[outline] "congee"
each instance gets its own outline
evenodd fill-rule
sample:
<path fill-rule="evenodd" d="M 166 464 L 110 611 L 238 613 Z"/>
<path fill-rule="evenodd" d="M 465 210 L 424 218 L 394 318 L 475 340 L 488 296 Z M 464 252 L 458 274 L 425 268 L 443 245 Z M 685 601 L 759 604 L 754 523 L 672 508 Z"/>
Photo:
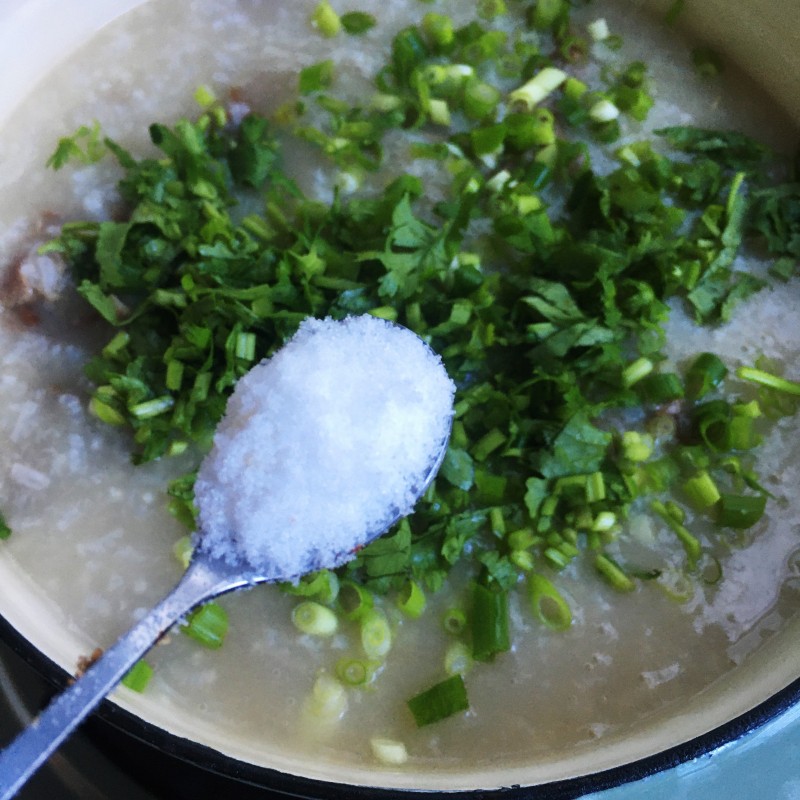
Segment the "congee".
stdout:
<path fill-rule="evenodd" d="M 634 14 L 626 2 L 479 2 L 150 1 L 101 30 L 41 83 L 6 124 L 0 138 L 0 360 L 0 505 L 4 553 L 76 647 L 68 670 L 95 648 L 108 645 L 177 581 L 191 547 L 193 479 L 236 380 L 292 336 L 304 319 L 370 314 L 408 326 L 440 354 L 457 390 L 450 448 L 438 478 L 413 514 L 339 570 L 220 599 L 197 612 L 155 647 L 116 697 L 152 699 L 168 718 L 190 715 L 200 736 L 249 742 L 248 756 L 265 763 L 292 758 L 412 773 L 499 764 L 510 769 L 589 751 L 681 710 L 756 654 L 799 611 L 797 402 L 798 212 L 791 165 L 792 125 L 721 55 L 683 39 L 668 19 Z"/>

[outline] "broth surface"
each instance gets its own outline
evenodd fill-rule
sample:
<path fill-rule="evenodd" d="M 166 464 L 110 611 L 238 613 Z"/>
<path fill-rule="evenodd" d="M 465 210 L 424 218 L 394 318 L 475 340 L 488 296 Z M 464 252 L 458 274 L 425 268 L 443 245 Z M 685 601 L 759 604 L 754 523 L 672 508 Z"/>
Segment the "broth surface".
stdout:
<path fill-rule="evenodd" d="M 308 725 L 301 709 L 317 674 L 354 649 L 357 633 L 345 626 L 331 641 L 299 635 L 289 620 L 294 599 L 269 586 L 221 599 L 232 620 L 226 643 L 219 651 L 208 651 L 175 632 L 148 656 L 156 671 L 146 695 L 166 708 L 193 715 L 220 732 L 251 740 L 265 752 L 298 753 L 349 765 L 369 763 L 372 735 L 403 739 L 413 765 L 456 771 L 466 765 L 526 764 L 591 749 L 600 737 L 625 737 L 645 722 L 668 716 L 741 664 L 800 610 L 800 509 L 790 502 L 800 479 L 795 450 L 797 419 L 781 420 L 763 449 L 760 470 L 778 500 L 741 548 L 719 548 L 725 578 L 718 586 L 699 586 L 682 606 L 649 586 L 623 596 L 602 584 L 588 565 L 574 564 L 557 580 L 577 614 L 566 633 L 550 632 L 534 621 L 521 594 L 512 599 L 513 651 L 469 672 L 470 712 L 426 729 L 416 729 L 405 708 L 405 699 L 438 680 L 447 640 L 438 633 L 440 614 L 452 603 L 447 590 L 430 598 L 430 609 L 419 623 L 398 622 L 394 648 L 373 691 L 349 691 L 346 716 L 333 726 Z M 188 457 L 135 467 L 130 464 L 128 437 L 89 416 L 82 366 L 99 332 L 85 306 L 67 290 L 61 300 L 43 305 L 34 325 L 9 308 L 0 311 L 0 505 L 14 533 L 2 546 L 52 605 L 54 623 L 68 628 L 80 645 L 74 658 L 108 644 L 174 585 L 181 573 L 171 547 L 185 532 L 166 510 L 165 484 L 191 466 Z M 362 38 L 327 40 L 310 30 L 307 19 L 316 2 L 181 1 L 153 0 L 102 31 L 39 86 L 2 132 L 0 142 L 0 264 L 9 263 L 56 219 L 107 218 L 115 214 L 117 171 L 111 162 L 54 173 L 43 168 L 58 138 L 97 118 L 106 133 L 136 153 L 150 153 L 146 126 L 196 114 L 193 93 L 199 84 L 211 85 L 220 95 L 237 86 L 253 107 L 266 112 L 292 97 L 297 70 L 330 56 L 337 64 L 339 81 L 354 98 L 366 88 L 394 32 L 407 23 L 408 0 L 386 0 L 376 12 L 380 24 Z M 645 58 L 651 66 L 656 104 L 646 127 L 676 124 L 735 127 L 777 144 L 790 128 L 734 73 L 706 83 L 692 72 L 686 45 L 616 3 L 594 3 L 591 10 L 625 38 L 624 59 Z M 677 308 L 669 327 L 669 355 L 679 364 L 701 350 L 712 350 L 736 363 L 748 363 L 761 353 L 790 366 L 800 358 L 800 326 L 786 323 L 798 315 L 800 286 L 797 278 L 778 291 L 765 290 L 741 307 L 732 323 L 702 333 Z M 287 168 L 308 191 L 330 197 L 330 172 L 308 147 L 286 148 Z M 446 12 L 465 19 L 464 9 L 451 1 Z M 456 591 L 467 576 L 455 574 Z"/>

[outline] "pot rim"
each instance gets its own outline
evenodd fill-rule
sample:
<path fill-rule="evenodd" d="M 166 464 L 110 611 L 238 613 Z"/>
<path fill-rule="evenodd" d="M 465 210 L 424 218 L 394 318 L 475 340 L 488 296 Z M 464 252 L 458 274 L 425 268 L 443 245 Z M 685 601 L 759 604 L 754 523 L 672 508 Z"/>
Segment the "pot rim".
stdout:
<path fill-rule="evenodd" d="M 526 786 L 514 785 L 488 789 L 435 790 L 423 792 L 426 800 L 521 800 L 525 797 L 541 800 L 569 800 L 638 781 L 708 755 L 734 743 L 795 707 L 800 707 L 800 677 L 749 710 L 706 732 L 653 754 L 628 763 L 584 775 Z M 420 794 L 419 790 L 390 788 L 339 783 L 289 773 L 239 760 L 204 744 L 184 738 L 147 721 L 106 698 L 94 712 L 94 717 L 189 768 L 252 787 L 307 800 L 411 800 Z M 39 650 L 0 614 L 0 638 L 56 691 L 64 688 L 71 677 L 64 669 Z"/>

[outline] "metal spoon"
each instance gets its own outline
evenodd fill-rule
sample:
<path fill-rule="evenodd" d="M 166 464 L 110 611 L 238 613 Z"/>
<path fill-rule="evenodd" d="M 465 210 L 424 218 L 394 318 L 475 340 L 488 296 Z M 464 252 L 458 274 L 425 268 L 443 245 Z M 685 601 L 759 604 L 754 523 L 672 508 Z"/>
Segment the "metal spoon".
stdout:
<path fill-rule="evenodd" d="M 228 592 L 262 583 L 292 580 L 301 576 L 287 573 L 286 567 L 280 563 L 271 564 L 268 572 L 254 571 L 244 563 L 235 564 L 212 556 L 204 550 L 201 540 L 194 553 L 191 563 L 178 584 L 162 601 L 113 645 L 78 679 L 51 702 L 36 720 L 0 753 L 0 800 L 7 800 L 13 796 L 77 726 L 120 681 L 129 670 L 169 628 L 197 605 Z M 331 563 L 308 563 L 303 574 L 338 566 L 353 558 L 356 550 L 384 532 L 402 516 L 396 509 L 387 508 L 384 524 L 378 525 L 361 540 L 352 542 L 352 548 L 333 559 Z M 438 446 L 428 470 L 418 485 L 413 487 L 414 497 L 419 499 L 431 483 L 443 460 L 447 446 L 446 438 Z"/>

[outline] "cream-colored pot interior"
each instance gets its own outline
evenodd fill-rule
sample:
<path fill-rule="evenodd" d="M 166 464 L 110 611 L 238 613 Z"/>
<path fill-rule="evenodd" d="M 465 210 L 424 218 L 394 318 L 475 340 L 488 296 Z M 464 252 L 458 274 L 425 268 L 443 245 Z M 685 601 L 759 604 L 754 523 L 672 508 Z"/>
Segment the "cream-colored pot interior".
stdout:
<path fill-rule="evenodd" d="M 796 643 L 800 634 L 800 619 L 796 622 L 773 639 L 748 664 L 709 689 L 688 708 L 637 730 L 635 739 L 616 738 L 600 741 L 591 753 L 576 759 L 565 753 L 561 760 L 527 769 L 496 769 L 458 776 L 458 786 L 465 788 L 491 788 L 514 784 L 529 785 L 583 775 L 635 761 L 704 734 L 749 711 L 800 677 L 800 659 Z M 705 0 L 687 3 L 680 23 L 739 62 L 800 124 L 800 13 L 786 11 L 795 4 L 782 0 Z M 99 28 L 143 1 L 139 0 L 83 0 L 79 3 L 60 0 L 6 0 L 0 11 L 0 124 L 7 119 L 32 87 Z M 176 735 L 201 742 L 240 759 L 284 771 L 335 782 L 384 786 L 386 774 L 366 768 L 342 770 L 327 764 L 314 764 L 266 753 L 245 739 L 219 741 L 212 726 L 204 727 L 194 719 L 166 713 L 146 695 L 126 693 L 117 700 L 130 711 Z M 39 650 L 66 668 L 72 664 L 75 644 L 67 628 L 58 623 L 58 611 L 0 551 L 0 612 Z M 453 775 L 434 772 L 392 775 L 393 786 L 444 790 L 454 788 Z M 671 5 L 671 0 L 619 0 L 652 7 L 661 13 Z"/>

